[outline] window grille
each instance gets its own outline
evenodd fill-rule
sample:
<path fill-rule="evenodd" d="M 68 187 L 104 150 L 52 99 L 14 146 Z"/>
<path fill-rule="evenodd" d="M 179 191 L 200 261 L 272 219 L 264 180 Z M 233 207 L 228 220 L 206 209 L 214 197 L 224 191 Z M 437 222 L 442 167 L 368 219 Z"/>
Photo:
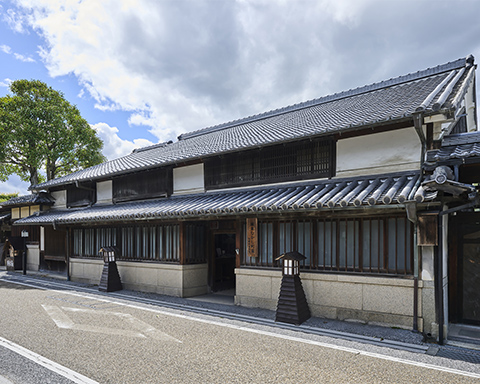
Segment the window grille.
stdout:
<path fill-rule="evenodd" d="M 205 250 L 205 245 L 206 233 L 205 226 L 200 223 L 196 223 L 192 224 L 186 224 L 185 227 L 185 254 L 186 262 L 191 264 L 196 263 L 201 263 L 206 261 Z"/>
<path fill-rule="evenodd" d="M 113 180 L 113 201 L 118 202 L 143 199 L 171 195 L 173 188 L 173 183 L 172 168 L 162 168 L 153 170 L 134 173 L 115 178 Z"/>
<path fill-rule="evenodd" d="M 73 256 L 80 257 L 100 257 L 98 252 L 101 247 L 108 246 L 118 246 L 120 250 L 118 257 L 119 260 L 146 260 L 176 262 L 180 262 L 180 232 L 178 224 L 164 224 L 160 225 L 126 226 L 121 228 L 109 227 L 101 227 L 93 229 L 89 228 L 78 228 L 73 230 Z M 204 237 L 197 227 L 194 232 L 196 233 L 195 241 L 202 241 L 201 245 L 191 243 L 190 249 L 201 249 L 200 253 L 196 253 L 195 257 L 191 256 L 191 262 L 197 261 L 202 258 L 204 259 Z"/>
<path fill-rule="evenodd" d="M 84 206 L 95 203 L 96 199 L 96 183 L 92 182 L 88 183 L 82 183 L 82 188 L 79 188 L 73 185 L 67 186 L 66 190 L 67 200 L 67 207 L 77 207 Z"/>
<path fill-rule="evenodd" d="M 318 219 L 259 222 L 259 254 L 257 258 L 249 258 L 245 256 L 242 266 L 275 267 L 279 266 L 273 259 L 284 253 L 296 250 L 308 258 L 301 265 L 302 270 L 314 270 L 329 271 L 411 275 L 413 271 L 413 227 L 407 218 L 402 216 L 388 217 Z"/>
<path fill-rule="evenodd" d="M 330 177 L 334 175 L 335 163 L 335 142 L 331 140 L 318 140 L 316 141 L 303 141 L 266 147 L 259 150 L 250 150 L 226 155 L 210 159 L 205 162 L 205 184 L 207 189 L 211 189 L 255 184 L 261 182 L 265 183 L 301 179 L 325 177 Z"/>

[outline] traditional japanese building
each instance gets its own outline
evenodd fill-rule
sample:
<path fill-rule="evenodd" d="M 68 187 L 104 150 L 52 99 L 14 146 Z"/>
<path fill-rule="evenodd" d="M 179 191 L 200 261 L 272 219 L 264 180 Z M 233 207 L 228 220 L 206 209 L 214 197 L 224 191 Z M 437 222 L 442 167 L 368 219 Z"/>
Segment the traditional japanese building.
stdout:
<path fill-rule="evenodd" d="M 98 284 L 104 263 L 98 252 L 103 246 L 119 249 L 118 268 L 125 288 L 185 297 L 233 288 L 236 304 L 276 309 L 282 275 L 277 256 L 295 250 L 307 257 L 301 264 L 301 279 L 312 315 L 413 328 L 444 338 L 449 321 L 480 321 L 480 311 L 473 310 L 464 282 L 468 279 L 468 290 L 480 288 L 479 274 L 466 276 L 465 255 L 478 238 L 477 188 L 479 148 L 461 151 L 478 138 L 475 102 L 475 61 L 472 56 L 422 71 L 181 135 L 178 140 L 138 149 L 123 157 L 33 187 L 33 192 L 45 192 L 56 201 L 52 208 L 17 220 L 13 226 L 36 228 L 39 234 L 38 253 L 46 259 L 60 256 L 72 280 Z M 463 307 L 454 304 L 464 291 Z"/>

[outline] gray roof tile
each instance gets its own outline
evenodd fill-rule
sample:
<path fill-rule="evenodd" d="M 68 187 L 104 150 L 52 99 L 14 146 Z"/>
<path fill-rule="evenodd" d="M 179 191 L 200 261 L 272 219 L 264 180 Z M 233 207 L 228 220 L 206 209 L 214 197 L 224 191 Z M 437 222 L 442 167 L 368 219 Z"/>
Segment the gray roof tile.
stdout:
<path fill-rule="evenodd" d="M 480 132 L 470 132 L 468 133 L 453 134 L 445 137 L 442 142 L 442 146 L 440 149 L 433 151 L 429 151 L 428 156 L 428 162 L 439 161 L 444 161 L 456 159 L 461 159 L 473 157 L 480 157 Z"/>
<path fill-rule="evenodd" d="M 174 196 L 161 199 L 139 202 L 131 202 L 112 205 L 98 205 L 77 209 L 44 211 L 17 221 L 15 225 L 40 224 L 76 224 L 102 222 L 134 221 L 139 218 L 161 220 L 181 217 L 194 219 L 207 216 L 247 214 L 254 212 L 268 212 L 279 210 L 290 212 L 325 209 L 343 209 L 349 206 L 375 206 L 397 204 L 415 200 L 419 202 L 432 200 L 436 194 L 426 194 L 419 186 L 420 172 L 409 172 L 405 173 L 333 180 L 327 180 L 298 184 L 259 187 L 225 192 L 211 192 L 192 195 Z"/>
<path fill-rule="evenodd" d="M 48 194 L 44 193 L 34 193 L 36 194 L 24 195 L 12 198 L 11 199 L 0 204 L 1 207 L 9 207 L 18 206 L 33 205 L 42 204 L 49 205 L 53 205 L 54 201 Z"/>
<path fill-rule="evenodd" d="M 419 106 L 423 106 L 427 112 L 433 112 L 432 106 L 436 103 L 440 92 L 449 85 L 438 87 L 447 77 L 465 67 L 469 62 L 468 57 L 453 62 L 378 83 L 328 96 L 272 111 L 181 135 L 178 142 L 168 144 L 164 143 L 135 151 L 126 156 L 35 186 L 37 190 L 84 180 L 97 180 L 121 174 L 159 166 L 180 163 L 187 160 L 200 159 L 217 154 L 230 152 L 315 136 L 325 135 L 367 125 L 383 122 L 392 122 L 410 118 Z M 454 98 L 460 86 L 456 85 L 449 96 L 445 105 Z"/>

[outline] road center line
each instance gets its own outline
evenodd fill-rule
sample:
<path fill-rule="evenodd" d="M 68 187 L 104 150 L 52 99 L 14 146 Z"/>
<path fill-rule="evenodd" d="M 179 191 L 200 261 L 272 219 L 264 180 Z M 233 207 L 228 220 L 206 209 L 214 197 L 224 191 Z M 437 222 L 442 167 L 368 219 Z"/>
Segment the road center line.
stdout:
<path fill-rule="evenodd" d="M 198 318 L 186 315 L 168 312 L 160 309 L 143 307 L 135 304 L 124 303 L 112 299 L 100 298 L 88 293 L 81 294 L 76 292 L 56 290 L 25 283 L 8 281 L 12 283 L 36 288 L 83 298 L 88 298 L 102 302 L 111 303 L 122 306 L 152 312 L 168 316 L 175 317 L 198 322 L 263 335 L 292 341 L 341 351 L 358 355 L 361 355 L 393 362 L 425 368 L 458 375 L 475 378 L 480 378 L 480 374 L 460 370 L 451 368 L 438 366 L 431 364 L 414 361 L 381 354 L 377 353 L 369 352 L 354 348 L 340 346 L 332 344 L 291 336 L 279 334 L 273 332 L 253 329 L 247 327 L 224 323 L 214 320 L 210 320 Z"/>
<path fill-rule="evenodd" d="M 75 383 L 80 384 L 99 384 L 98 382 L 91 379 L 83 375 L 59 364 L 21 346 L 1 337 L 0 338 L 0 346 L 4 347 L 34 362 L 39 365 L 44 367 L 70 380 Z"/>

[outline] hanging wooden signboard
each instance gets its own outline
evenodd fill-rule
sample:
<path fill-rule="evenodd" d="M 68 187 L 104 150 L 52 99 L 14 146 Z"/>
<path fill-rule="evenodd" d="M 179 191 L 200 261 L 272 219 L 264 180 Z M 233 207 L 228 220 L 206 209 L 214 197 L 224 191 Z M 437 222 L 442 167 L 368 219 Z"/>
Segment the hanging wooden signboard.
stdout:
<path fill-rule="evenodd" d="M 250 257 L 257 257 L 258 253 L 258 232 L 257 230 L 258 222 L 257 218 L 247 218 L 247 235 L 246 233 L 247 241 L 247 256 Z"/>

